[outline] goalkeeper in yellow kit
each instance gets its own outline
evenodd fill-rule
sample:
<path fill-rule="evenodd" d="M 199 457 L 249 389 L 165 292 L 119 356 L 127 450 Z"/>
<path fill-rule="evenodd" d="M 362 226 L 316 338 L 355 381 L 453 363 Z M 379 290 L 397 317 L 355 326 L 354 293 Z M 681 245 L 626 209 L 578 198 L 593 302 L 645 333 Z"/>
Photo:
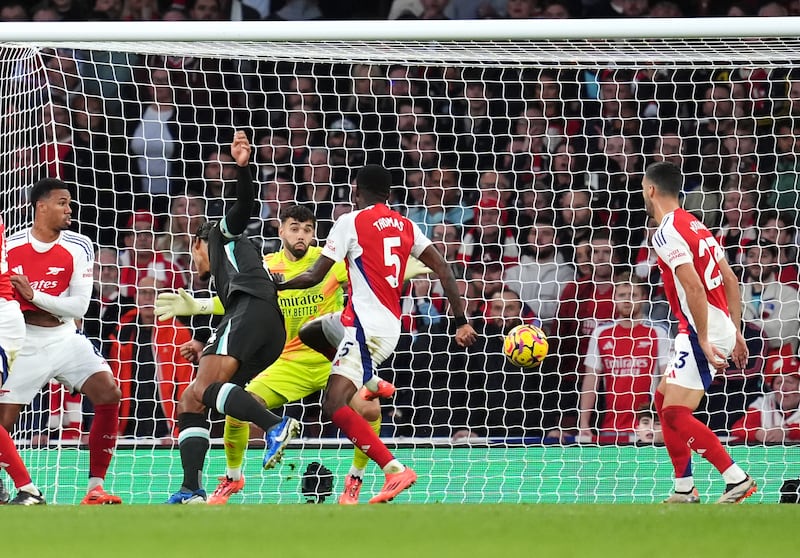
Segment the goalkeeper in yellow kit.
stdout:
<path fill-rule="evenodd" d="M 334 265 L 321 283 L 308 289 L 280 291 L 278 300 L 285 320 L 287 340 L 280 358 L 246 385 L 246 390 L 259 399 L 270 409 L 299 400 L 326 387 L 331 368 L 330 358 L 302 343 L 299 335 L 302 326 L 325 315 L 324 325 L 318 331 L 330 332 L 337 320 L 331 319 L 330 314 L 341 311 L 344 305 L 342 284 L 348 279 L 344 261 Z M 280 274 L 289 279 L 309 269 L 320 255 L 322 248 L 310 245 L 314 238 L 316 219 L 307 207 L 294 205 L 282 211 L 279 233 L 282 243 L 282 250 L 264 256 L 265 265 L 272 274 Z M 249 439 L 249 425 L 227 415 L 224 432 L 224 442 L 227 465 L 226 475 L 220 477 L 220 483 L 208 500 L 208 504 L 225 504 L 231 495 L 240 491 L 245 485 L 241 469 L 244 455 Z M 195 299 L 181 289 L 176 293 L 161 293 L 156 302 L 156 313 L 160 319 L 168 319 L 177 315 L 224 313 L 218 299 Z M 338 501 L 342 504 L 357 504 L 364 471 L 369 459 L 362 451 L 355 447 L 353 461 L 344 490 Z M 376 433 L 380 431 L 381 415 L 378 400 L 363 388 L 351 401 L 351 406 L 368 421 Z M 199 341 L 182 347 L 183 355 L 190 359 L 201 349 Z M 281 458 L 281 453 L 265 456 L 264 469 L 273 468 Z M 426 272 L 425 267 L 409 266 L 408 276 Z M 329 344 L 336 348 L 338 339 L 328 339 Z"/>

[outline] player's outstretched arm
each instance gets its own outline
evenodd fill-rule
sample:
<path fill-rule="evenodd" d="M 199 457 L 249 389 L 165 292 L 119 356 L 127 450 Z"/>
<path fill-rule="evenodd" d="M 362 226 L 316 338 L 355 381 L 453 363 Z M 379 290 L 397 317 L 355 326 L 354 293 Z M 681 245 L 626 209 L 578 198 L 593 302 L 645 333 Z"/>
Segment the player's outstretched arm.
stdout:
<path fill-rule="evenodd" d="M 275 284 L 278 290 L 295 289 L 304 289 L 309 288 L 320 283 L 331 269 L 335 262 L 331 259 L 324 255 L 320 255 L 311 268 L 305 272 L 302 273 L 287 281 L 281 281 Z"/>
<path fill-rule="evenodd" d="M 249 163 L 252 149 L 246 135 L 243 131 L 236 131 L 231 147 L 231 153 L 236 161 L 238 168 L 238 173 L 236 191 L 236 201 L 226 214 L 221 226 L 222 233 L 229 238 L 236 237 L 244 232 L 251 217 L 253 204 L 255 200 L 255 188 Z"/>
<path fill-rule="evenodd" d="M 476 333 L 465 317 L 464 305 L 459 293 L 455 278 L 449 266 L 442 256 L 433 245 L 429 245 L 419 256 L 419 260 L 433 271 L 439 279 L 450 306 L 457 325 L 456 340 L 459 346 L 467 347 L 473 344 L 477 338 Z"/>
<path fill-rule="evenodd" d="M 158 317 L 159 321 L 166 321 L 179 316 L 208 315 L 211 314 L 220 315 L 224 314 L 224 308 L 219 297 L 209 298 L 195 298 L 183 289 L 181 288 L 176 292 L 164 292 L 158 294 L 155 303 L 154 314 Z"/>

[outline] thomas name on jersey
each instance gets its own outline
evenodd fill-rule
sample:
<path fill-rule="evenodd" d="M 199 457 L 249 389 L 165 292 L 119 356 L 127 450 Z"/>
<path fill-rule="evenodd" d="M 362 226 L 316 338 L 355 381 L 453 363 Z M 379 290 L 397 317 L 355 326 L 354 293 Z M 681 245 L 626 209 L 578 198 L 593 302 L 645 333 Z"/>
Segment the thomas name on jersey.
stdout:
<path fill-rule="evenodd" d="M 397 229 L 400 231 L 404 231 L 404 222 L 396 217 L 381 217 L 373 222 L 373 226 L 380 231 L 388 227 L 392 227 Z"/>

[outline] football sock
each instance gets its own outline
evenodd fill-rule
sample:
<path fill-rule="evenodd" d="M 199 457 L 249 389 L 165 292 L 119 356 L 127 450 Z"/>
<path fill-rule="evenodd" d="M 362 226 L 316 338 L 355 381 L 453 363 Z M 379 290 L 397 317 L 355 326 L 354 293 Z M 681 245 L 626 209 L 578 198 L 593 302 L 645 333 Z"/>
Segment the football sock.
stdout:
<path fill-rule="evenodd" d="M 26 492 L 35 496 L 42 496 L 41 492 L 33 483 L 29 483 L 22 486 L 17 487 L 19 492 Z"/>
<path fill-rule="evenodd" d="M 244 453 L 248 445 L 249 437 L 249 423 L 243 422 L 230 416 L 226 416 L 223 436 L 227 470 L 227 476 L 234 480 L 238 480 L 241 475 L 241 469 L 244 457 Z M 233 474 L 238 472 L 237 477 Z"/>
<path fill-rule="evenodd" d="M 694 486 L 692 474 L 691 450 L 688 446 L 667 423 L 663 415 L 663 406 L 664 396 L 660 392 L 656 391 L 655 398 L 655 405 L 661 424 L 664 441 L 665 445 L 674 468 L 676 487 L 676 491 L 681 492 L 685 492 L 689 490 Z M 691 483 L 691 486 L 686 487 L 687 483 Z"/>
<path fill-rule="evenodd" d="M 377 391 L 379 387 L 379 383 L 381 379 L 378 375 L 373 374 L 371 378 L 364 383 L 364 386 L 369 390 L 373 392 Z"/>
<path fill-rule="evenodd" d="M 369 461 L 369 458 L 360 448 L 356 447 L 354 449 L 353 464 L 351 471 L 353 468 L 361 471 L 361 475 L 355 475 L 363 478 L 363 473 Z M 381 420 L 380 415 L 376 420 L 368 422 L 376 436 L 380 436 Z"/>
<path fill-rule="evenodd" d="M 204 391 L 202 399 L 205 405 L 215 409 L 222 414 L 231 416 L 241 421 L 254 423 L 266 432 L 281 421 L 279 417 L 268 410 L 242 388 L 232 383 L 213 383 Z"/>
<path fill-rule="evenodd" d="M 89 477 L 104 479 L 111 461 L 116 446 L 119 421 L 119 403 L 94 405 L 94 419 L 89 434 L 88 444 L 89 448 Z"/>
<path fill-rule="evenodd" d="M 349 476 L 358 477 L 356 478 L 362 479 L 364 478 L 365 468 L 358 468 L 354 465 L 352 465 L 349 470 L 348 473 Z"/>
<path fill-rule="evenodd" d="M 0 426 L 0 464 L 0 468 L 5 468 L 7 472 L 13 481 L 16 488 L 19 489 L 24 486 L 31 484 L 31 477 L 20 456 L 13 441 L 8 432 L 4 427 Z"/>
<path fill-rule="evenodd" d="M 181 487 L 185 491 L 193 492 L 199 489 L 203 465 L 210 441 L 209 424 L 204 414 L 198 413 L 181 413 L 178 417 L 179 434 L 178 438 L 179 450 L 184 473 L 183 481 Z"/>
<path fill-rule="evenodd" d="M 729 468 L 722 472 L 722 475 L 727 485 L 728 484 L 739 484 L 747 479 L 747 474 L 734 462 Z"/>
<path fill-rule="evenodd" d="M 709 428 L 694 417 L 691 410 L 684 406 L 668 406 L 663 409 L 663 425 L 665 425 L 676 433 L 682 444 L 687 445 L 707 460 L 721 473 L 733 465 L 733 461 L 720 442 L 718 438 Z"/>
<path fill-rule="evenodd" d="M 332 422 L 346 434 L 353 444 L 364 452 L 367 456 L 378 464 L 382 469 L 389 463 L 394 460 L 394 457 L 372 429 L 367 421 L 353 410 L 350 406 L 345 405 L 332 414 Z"/>
<path fill-rule="evenodd" d="M 394 474 L 399 473 L 405 470 L 405 466 L 396 459 L 393 459 L 382 468 L 383 472 L 387 474 Z"/>

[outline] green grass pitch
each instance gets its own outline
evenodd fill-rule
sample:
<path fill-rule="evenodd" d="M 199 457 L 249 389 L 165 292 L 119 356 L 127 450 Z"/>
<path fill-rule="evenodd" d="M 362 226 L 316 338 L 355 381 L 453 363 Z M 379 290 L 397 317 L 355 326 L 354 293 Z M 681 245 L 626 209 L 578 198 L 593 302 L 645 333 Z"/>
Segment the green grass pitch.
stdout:
<path fill-rule="evenodd" d="M 796 550 L 798 506 L 771 504 L 729 506 L 636 504 L 453 504 L 360 506 L 345 508 L 333 505 L 288 505 L 169 506 L 159 505 L 104 507 L 55 506 L 26 508 L 0 507 L 0 550 L 3 556 L 76 558 L 239 557 L 319 557 L 441 558 L 596 557 L 751 557 L 788 556 Z"/>

